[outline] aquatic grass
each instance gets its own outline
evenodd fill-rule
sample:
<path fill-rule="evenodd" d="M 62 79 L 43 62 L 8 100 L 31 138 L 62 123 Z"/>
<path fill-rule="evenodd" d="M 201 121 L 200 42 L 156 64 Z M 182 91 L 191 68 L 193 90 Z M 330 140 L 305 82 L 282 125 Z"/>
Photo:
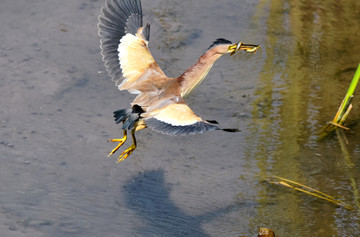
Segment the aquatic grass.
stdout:
<path fill-rule="evenodd" d="M 322 132 L 320 135 L 320 140 L 328 135 L 335 130 L 337 137 L 339 141 L 344 158 L 345 163 L 347 168 L 354 168 L 355 164 L 352 161 L 351 156 L 348 150 L 346 145 L 349 144 L 345 134 L 344 130 L 351 130 L 347 127 L 344 124 L 353 107 L 351 103 L 352 99 L 353 99 L 354 95 L 353 95 L 360 78 L 360 62 L 359 64 L 346 94 L 333 120 L 328 123 L 322 130 Z M 354 177 L 353 178 L 350 172 L 349 177 L 351 181 L 351 185 L 353 190 L 356 206 L 358 210 L 360 207 L 360 202 L 358 186 Z"/>
<path fill-rule="evenodd" d="M 332 203 L 350 210 L 356 210 L 352 206 L 341 201 L 333 197 L 322 192 L 302 184 L 282 177 L 277 176 L 273 176 L 272 175 L 271 180 L 267 180 L 268 183 L 285 186 L 294 190 L 299 191 L 318 198 L 323 199 Z"/>
<path fill-rule="evenodd" d="M 353 97 L 353 95 L 357 85 L 360 78 L 360 62 L 355 73 L 351 83 L 344 99 L 341 105 L 340 106 L 338 111 L 335 117 L 334 118 L 333 122 L 337 123 L 341 125 L 344 123 L 347 116 L 352 107 L 351 105 L 351 101 Z"/>
<path fill-rule="evenodd" d="M 359 64 L 347 92 L 338 110 L 333 120 L 328 123 L 323 129 L 320 138 L 322 138 L 326 136 L 336 128 L 341 128 L 346 130 L 350 129 L 344 125 L 345 121 L 347 118 L 352 108 L 352 106 L 351 102 L 354 96 L 354 92 L 356 88 L 360 78 L 360 62 Z"/>

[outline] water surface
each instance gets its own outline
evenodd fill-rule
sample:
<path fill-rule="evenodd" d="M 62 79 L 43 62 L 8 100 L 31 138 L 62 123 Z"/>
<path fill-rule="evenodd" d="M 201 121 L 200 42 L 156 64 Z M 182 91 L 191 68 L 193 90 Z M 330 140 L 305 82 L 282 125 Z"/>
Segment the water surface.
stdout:
<path fill-rule="evenodd" d="M 225 1 L 201 0 L 195 1 L 143 0 L 145 19 L 151 23 L 150 49 L 160 65 L 169 76 L 178 76 L 197 59 L 216 38 L 223 37 L 233 41 L 262 44 L 262 48 L 256 55 L 244 54 L 223 57 L 216 63 L 206 79 L 186 101 L 196 113 L 207 119 L 216 119 L 224 127 L 237 127 L 243 131 L 235 134 L 215 132 L 185 137 L 172 137 L 145 130 L 137 133 L 139 148 L 124 162 L 115 165 L 116 157 L 106 158 L 107 153 L 114 147 L 105 141 L 121 135 L 120 127 L 113 124 L 112 111 L 127 107 L 133 98 L 129 93 L 118 91 L 106 74 L 101 61 L 96 23 L 102 1 L 73 0 L 69 2 L 36 0 L 18 1 L 2 0 L 0 4 L 0 17 L 2 21 L 0 55 L 0 149 L 1 153 L 0 178 L 0 236 L 255 236 L 259 227 L 270 227 L 280 236 L 360 236 L 359 206 L 360 154 L 359 99 L 355 96 L 347 125 L 351 127 L 351 131 L 346 133 L 348 144 L 341 143 L 335 133 L 320 141 L 318 134 L 325 123 L 332 119 L 345 94 L 360 59 L 360 6 L 359 1 L 254 1 Z M 285 177 L 320 190 L 353 206 L 357 210 L 349 210 L 286 188 L 263 182 L 272 175 Z"/>

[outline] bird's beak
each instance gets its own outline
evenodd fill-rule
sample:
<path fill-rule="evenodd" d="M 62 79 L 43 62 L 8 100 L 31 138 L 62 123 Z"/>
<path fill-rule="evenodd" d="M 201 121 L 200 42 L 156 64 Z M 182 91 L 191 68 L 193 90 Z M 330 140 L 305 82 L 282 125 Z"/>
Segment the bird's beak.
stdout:
<path fill-rule="evenodd" d="M 242 50 L 243 50 L 250 53 L 256 53 L 256 52 L 260 47 L 260 45 L 246 44 L 240 42 L 233 45 L 229 46 L 228 51 L 230 54 L 230 55 L 234 55 L 237 51 Z"/>

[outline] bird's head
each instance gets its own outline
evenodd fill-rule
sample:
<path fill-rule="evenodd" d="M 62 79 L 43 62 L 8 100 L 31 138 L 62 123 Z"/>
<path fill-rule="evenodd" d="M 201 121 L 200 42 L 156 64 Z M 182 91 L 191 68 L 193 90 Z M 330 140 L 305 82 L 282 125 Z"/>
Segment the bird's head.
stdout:
<path fill-rule="evenodd" d="M 244 44 L 243 42 L 239 42 L 235 44 L 234 45 L 231 41 L 221 38 L 217 39 L 213 42 L 213 43 L 209 48 L 209 49 L 215 47 L 216 47 L 217 51 L 222 54 L 230 53 L 231 56 L 235 54 L 237 52 L 241 50 L 243 50 L 250 53 L 256 53 L 256 52 L 260 47 L 260 45 L 248 44 Z"/>

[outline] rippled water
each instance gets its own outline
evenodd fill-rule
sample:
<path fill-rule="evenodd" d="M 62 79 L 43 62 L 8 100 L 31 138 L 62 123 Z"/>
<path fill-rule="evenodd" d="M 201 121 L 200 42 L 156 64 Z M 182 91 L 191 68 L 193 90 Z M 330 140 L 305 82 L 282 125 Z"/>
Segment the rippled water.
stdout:
<path fill-rule="evenodd" d="M 37 0 L 19 1 L 1 0 L 0 5 L 0 17 L 2 21 L 0 55 L 0 155 L 0 236 L 255 236 L 259 227 L 269 227 L 279 236 L 360 236 L 359 208 L 360 156 L 359 98 L 356 92 L 347 125 L 352 129 L 346 133 L 347 145 L 335 133 L 319 141 L 319 131 L 335 114 L 347 90 L 360 59 L 360 6 L 359 1 L 225 1 L 202 0 L 186 1 L 143 0 L 145 19 L 151 23 L 150 49 L 161 66 L 169 76 L 178 76 L 202 54 L 214 39 L 221 37 L 236 41 L 261 44 L 262 48 L 256 55 L 246 54 L 222 57 L 216 64 L 205 80 L 186 101 L 202 117 L 219 121 L 223 127 L 238 127 L 243 131 L 235 134 L 215 132 L 185 137 L 172 137 L 145 130 L 138 133 L 138 148 L 130 158 L 119 164 L 115 164 L 116 157 L 106 158 L 107 153 L 114 147 L 105 141 L 121 135 L 120 128 L 113 123 L 111 111 L 127 107 L 133 98 L 130 94 L 118 91 L 106 74 L 99 53 L 99 39 L 97 35 L 97 17 L 103 2 L 93 0 L 51 1 Z M 275 175 L 290 179 L 312 187 L 337 198 L 353 206 L 356 210 L 350 210 L 287 188 L 266 183 L 267 177 Z"/>

